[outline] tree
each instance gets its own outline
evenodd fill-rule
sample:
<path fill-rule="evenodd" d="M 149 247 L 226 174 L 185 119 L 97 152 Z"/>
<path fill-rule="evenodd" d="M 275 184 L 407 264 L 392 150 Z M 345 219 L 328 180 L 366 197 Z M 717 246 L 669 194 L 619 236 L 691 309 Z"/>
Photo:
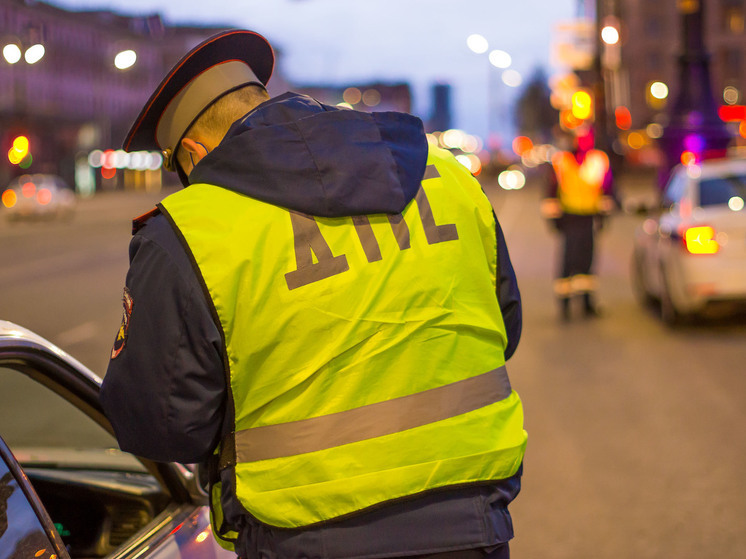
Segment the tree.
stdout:
<path fill-rule="evenodd" d="M 516 103 L 515 124 L 519 134 L 527 136 L 536 142 L 542 142 L 547 143 L 551 141 L 553 128 L 558 124 L 559 112 L 552 107 L 550 99 L 551 95 L 546 74 L 542 68 L 537 68 L 534 72 Z"/>

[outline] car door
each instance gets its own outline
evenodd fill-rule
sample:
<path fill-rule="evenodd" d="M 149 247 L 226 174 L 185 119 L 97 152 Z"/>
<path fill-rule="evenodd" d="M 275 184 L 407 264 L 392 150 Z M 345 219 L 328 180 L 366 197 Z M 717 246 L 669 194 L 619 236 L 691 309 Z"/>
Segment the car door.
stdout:
<path fill-rule="evenodd" d="M 36 555 L 4 555 L 13 534 L 29 533 L 41 547 L 43 534 L 58 558 L 137 558 L 234 557 L 217 546 L 210 530 L 205 493 L 199 490 L 196 477 L 190 468 L 181 465 L 151 463 L 119 450 L 111 428 L 98 403 L 100 379 L 81 364 L 45 340 L 11 323 L 0 321 L 0 436 L 4 441 L 3 463 L 12 476 L 8 478 L 15 505 L 22 494 L 33 512 L 6 514 L 8 526 L 0 542 L 0 559 L 30 558 Z"/>
<path fill-rule="evenodd" d="M 23 474 L 4 441 L 0 438 L 0 559 L 23 559 L 29 557 L 41 559 L 66 559 L 68 555 L 60 538 L 49 517 L 46 513 L 29 481 Z"/>
<path fill-rule="evenodd" d="M 662 202 L 663 210 L 658 218 L 657 239 L 648 255 L 648 260 L 646 264 L 649 274 L 649 279 L 652 291 L 660 296 L 665 292 L 664 270 L 671 253 L 678 248 L 677 230 L 680 222 L 681 205 L 687 194 L 691 182 L 686 167 L 678 167 L 669 182 L 664 192 Z"/>

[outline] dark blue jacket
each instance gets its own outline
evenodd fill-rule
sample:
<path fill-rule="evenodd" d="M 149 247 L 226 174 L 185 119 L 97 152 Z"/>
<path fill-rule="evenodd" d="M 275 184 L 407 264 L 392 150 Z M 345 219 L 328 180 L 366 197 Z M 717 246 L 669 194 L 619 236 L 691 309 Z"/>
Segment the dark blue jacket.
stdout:
<path fill-rule="evenodd" d="M 127 335 L 118 354 L 109 363 L 100 398 L 123 450 L 157 461 L 202 462 L 209 458 L 221 437 L 231 426 L 224 365 L 224 348 L 205 293 L 179 236 L 163 215 L 156 214 L 138 224 L 130 248 L 130 267 L 125 286 L 133 302 L 123 332 Z M 420 120 L 401 113 L 363 113 L 322 105 L 311 98 L 289 93 L 262 104 L 233 125 L 220 145 L 205 157 L 192 172 L 189 181 L 219 185 L 271 203 L 312 215 L 329 216 L 400 212 L 416 194 L 425 168 L 427 145 Z M 313 556 L 314 549 L 326 557 L 366 557 L 494 546 L 513 537 L 507 506 L 520 489 L 520 475 L 500 482 L 445 490 L 391 504 L 350 518 L 303 530 L 277 530 L 262 524 L 248 516 L 238 503 L 227 496 L 222 506 L 230 523 L 239 528 L 247 557 L 262 548 L 266 557 Z M 498 296 L 508 335 L 507 359 L 513 354 L 521 335 L 521 299 L 501 229 L 497 224 L 499 278 Z M 232 486 L 231 476 L 223 475 L 224 486 Z"/>

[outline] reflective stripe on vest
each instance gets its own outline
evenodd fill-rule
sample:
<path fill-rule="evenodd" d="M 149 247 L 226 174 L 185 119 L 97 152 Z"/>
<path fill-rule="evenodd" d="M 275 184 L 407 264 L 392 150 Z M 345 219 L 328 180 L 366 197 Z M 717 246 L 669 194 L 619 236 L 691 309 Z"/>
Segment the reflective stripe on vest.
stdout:
<path fill-rule="evenodd" d="M 565 212 L 582 215 L 588 215 L 598 213 L 601 209 L 600 205 L 603 192 L 603 184 L 609 168 L 608 156 L 600 150 L 590 150 L 586 154 L 582 164 L 578 162 L 573 154 L 565 151 L 556 153 L 552 158 L 552 164 L 556 174 L 558 183 L 558 197 L 562 207 Z"/>
<path fill-rule="evenodd" d="M 186 242 L 224 335 L 236 435 L 224 448 L 235 450 L 236 499 L 256 518 L 275 527 L 300 527 L 351 514 L 383 502 L 450 485 L 500 479 L 514 475 L 522 460 L 526 441 L 520 398 L 511 389 L 504 366 L 505 329 L 496 296 L 497 243 L 493 210 L 477 181 L 447 152 L 432 149 L 421 190 L 401 214 L 319 218 L 273 206 L 212 185 L 195 184 L 163 200 L 163 210 Z"/>
<path fill-rule="evenodd" d="M 506 398 L 512 393 L 506 369 L 504 366 L 487 373 L 426 391 L 329 415 L 311 418 L 295 422 L 266 426 L 243 430 L 235 434 L 236 460 L 242 462 L 265 460 L 317 451 L 395 433 L 470 412 Z"/>

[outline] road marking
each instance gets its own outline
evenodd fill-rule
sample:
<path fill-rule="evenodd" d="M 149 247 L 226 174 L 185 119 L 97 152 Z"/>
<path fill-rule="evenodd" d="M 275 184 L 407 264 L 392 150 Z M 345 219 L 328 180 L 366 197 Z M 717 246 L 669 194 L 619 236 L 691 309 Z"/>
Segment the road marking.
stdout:
<path fill-rule="evenodd" d="M 57 337 L 57 345 L 64 346 L 74 345 L 88 341 L 94 338 L 99 331 L 96 323 L 92 321 L 88 321 L 61 333 Z"/>

